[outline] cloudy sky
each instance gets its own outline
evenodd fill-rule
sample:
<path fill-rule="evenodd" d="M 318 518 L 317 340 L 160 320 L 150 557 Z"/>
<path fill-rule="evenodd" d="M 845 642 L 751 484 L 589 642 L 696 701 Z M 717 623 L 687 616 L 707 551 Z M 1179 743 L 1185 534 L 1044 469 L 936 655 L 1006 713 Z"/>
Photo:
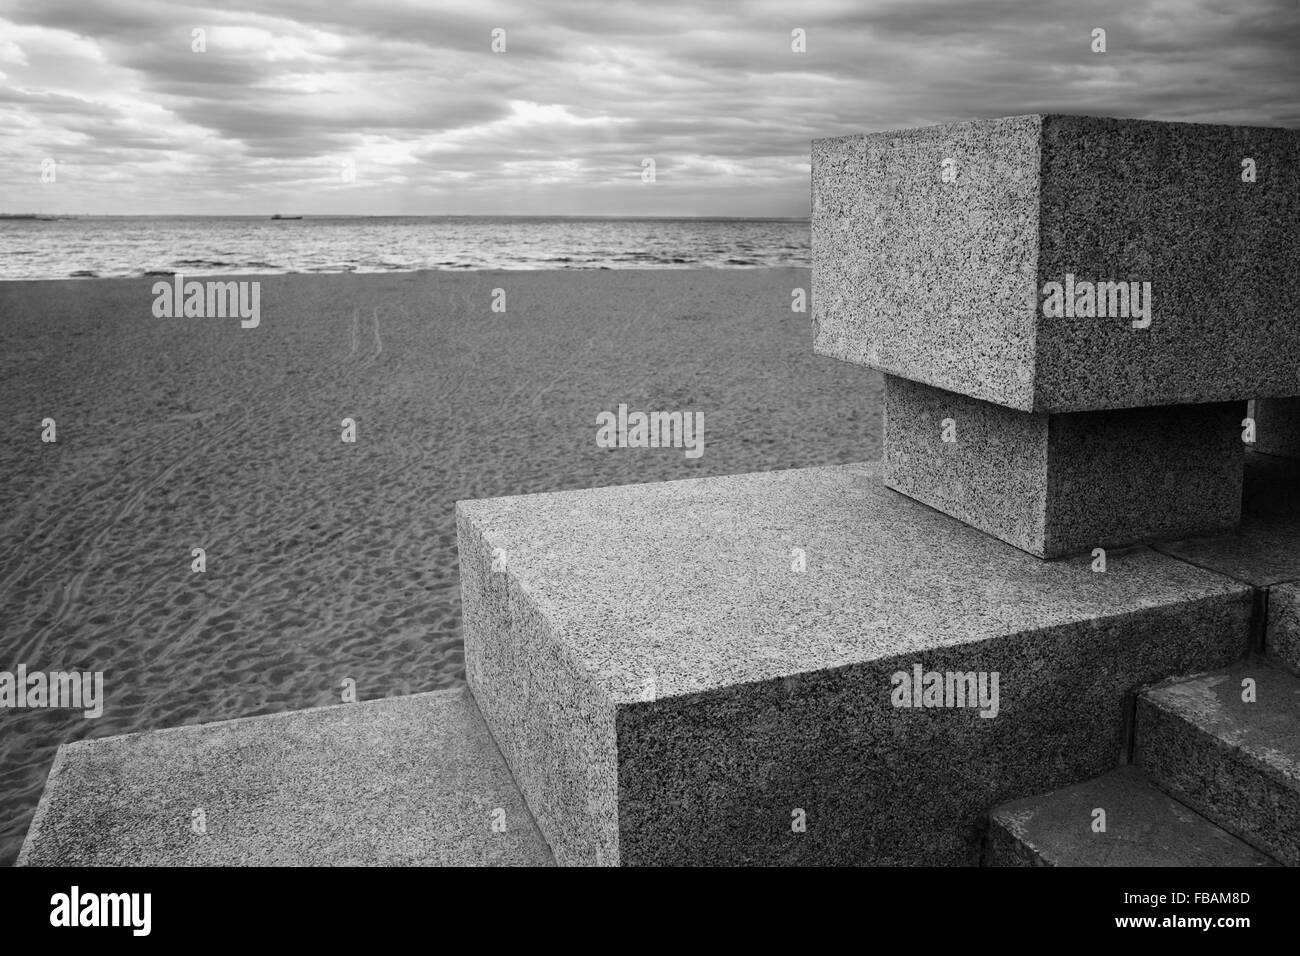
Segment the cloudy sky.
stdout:
<path fill-rule="evenodd" d="M 1295 0 L 837 0 L 679 3 L 671 0 L 458 0 L 272 0 L 215 4 L 140 0 L 0 0 L 0 211 L 112 214 L 155 213 L 545 214 L 807 216 L 810 138 L 1040 111 L 1267 125 L 1300 126 L 1300 4 Z M 1091 51 L 1096 27 L 1106 29 L 1106 53 Z M 655 182 L 642 182 L 645 159 L 655 160 Z M 806 52 L 792 50 L 794 30 L 804 30 Z M 504 31 L 505 52 L 491 49 L 497 29 Z"/>

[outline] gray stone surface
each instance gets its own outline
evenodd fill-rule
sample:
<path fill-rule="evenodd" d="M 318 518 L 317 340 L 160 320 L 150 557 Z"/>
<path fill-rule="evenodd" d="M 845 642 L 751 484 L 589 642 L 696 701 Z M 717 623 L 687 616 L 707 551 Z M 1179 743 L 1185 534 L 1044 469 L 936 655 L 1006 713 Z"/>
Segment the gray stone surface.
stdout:
<path fill-rule="evenodd" d="M 1025 411 L 1057 412 L 1233 400 L 1300 394 L 1300 275 L 1293 266 L 1300 221 L 1300 131 L 1051 115 L 1034 115 L 817 140 L 812 145 L 813 317 L 817 352 Z M 1042 288 L 1068 274 L 1087 281 L 1150 281 L 1154 300 L 1150 327 L 1135 330 L 1131 318 L 1047 318 L 1041 313 Z M 1255 159 L 1257 182 L 1241 182 L 1243 158 Z M 955 161 L 956 181 L 941 179 L 946 158 Z"/>
<path fill-rule="evenodd" d="M 1265 636 L 1265 651 L 1273 662 L 1295 674 L 1300 674 L 1300 584 L 1291 583 L 1276 585 L 1270 588 L 1267 607 L 1268 621 Z"/>
<path fill-rule="evenodd" d="M 1026 413 L 889 375 L 885 376 L 885 464 L 887 485 L 1039 557 L 1052 557 L 1195 533 L 1235 531 L 1240 517 L 1244 452 L 1239 430 L 1245 402 L 1053 414 Z M 944 441 L 945 424 L 955 441 Z"/>
<path fill-rule="evenodd" d="M 1275 862 L 1153 786 L 1139 767 L 1125 766 L 1093 779 L 1049 794 L 1013 801 L 991 811 L 985 863 L 990 866 L 1136 867 L 1191 866 L 1195 867 L 1276 866 Z M 1105 831 L 1094 830 L 1095 809 L 1105 810 Z"/>
<path fill-rule="evenodd" d="M 1138 699 L 1135 734 L 1135 758 L 1156 784 L 1233 834 L 1288 865 L 1300 865 L 1300 679 L 1254 658 L 1221 671 L 1163 683 L 1143 692 Z M 1255 703 L 1243 702 L 1243 680 L 1255 680 Z"/>
<path fill-rule="evenodd" d="M 1300 462 L 1266 455 L 1250 453 L 1245 456 L 1241 525 L 1237 532 L 1155 543 L 1156 549 L 1258 587 L 1267 587 L 1280 583 L 1300 580 Z"/>
<path fill-rule="evenodd" d="M 19 859 L 19 865 L 553 865 L 553 857 L 538 832 L 467 689 L 459 689 L 76 742 L 61 746 Z M 192 831 L 195 809 L 204 811 L 206 834 Z"/>
<path fill-rule="evenodd" d="M 1256 423 L 1257 432 L 1255 450 L 1261 453 L 1300 459 L 1300 397 L 1259 399 L 1252 403 L 1252 413 Z"/>
<path fill-rule="evenodd" d="M 1112 553 L 1107 573 L 1092 572 L 1088 559 L 1044 562 L 884 487 L 874 466 L 850 465 L 457 503 L 467 675 L 478 703 L 559 863 L 976 863 L 981 821 L 998 802 L 1092 777 L 1114 767 L 1124 745 L 1124 695 L 1167 674 L 1221 666 L 1245 653 L 1250 589 L 1143 547 Z M 918 663 L 927 671 L 999 672 L 999 716 L 981 719 L 974 709 L 894 708 L 891 676 Z M 805 812 L 806 833 L 792 830 L 799 809 Z M 793 571 L 801 548 L 807 570 Z"/>

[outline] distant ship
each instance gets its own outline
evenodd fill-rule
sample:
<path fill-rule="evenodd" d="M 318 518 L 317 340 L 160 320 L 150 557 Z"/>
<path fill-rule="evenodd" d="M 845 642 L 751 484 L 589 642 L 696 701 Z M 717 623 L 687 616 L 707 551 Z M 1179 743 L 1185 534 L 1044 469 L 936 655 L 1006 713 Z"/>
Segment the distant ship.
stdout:
<path fill-rule="evenodd" d="M 304 218 L 301 215 L 295 216 L 290 216 L 279 214 L 275 214 L 270 218 L 273 220 L 300 220 Z"/>

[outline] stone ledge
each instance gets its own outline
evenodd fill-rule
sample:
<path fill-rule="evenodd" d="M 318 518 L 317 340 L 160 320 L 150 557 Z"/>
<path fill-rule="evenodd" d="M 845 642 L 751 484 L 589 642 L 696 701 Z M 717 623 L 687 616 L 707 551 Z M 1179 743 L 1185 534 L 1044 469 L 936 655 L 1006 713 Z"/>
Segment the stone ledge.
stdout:
<path fill-rule="evenodd" d="M 1152 680 L 1229 663 L 1247 650 L 1251 588 L 1141 547 L 1111 554 L 1107 573 L 1093 573 L 1088 559 L 1044 562 L 885 488 L 874 466 L 853 465 L 459 502 L 458 521 L 468 680 L 541 829 L 561 863 L 976 863 L 982 816 L 998 802 L 1096 776 L 1114 767 L 1124 748 L 1125 697 Z M 928 671 L 1000 672 L 1000 715 L 984 720 L 972 709 L 902 709 L 891 706 L 892 676 L 918 664 Z M 805 810 L 807 832 L 792 831 L 794 811 Z"/>
<path fill-rule="evenodd" d="M 60 747 L 17 864 L 30 866 L 359 865 L 547 865 L 553 862 L 467 689 L 451 690 L 74 742 Z M 206 834 L 192 831 L 192 811 L 203 809 Z"/>

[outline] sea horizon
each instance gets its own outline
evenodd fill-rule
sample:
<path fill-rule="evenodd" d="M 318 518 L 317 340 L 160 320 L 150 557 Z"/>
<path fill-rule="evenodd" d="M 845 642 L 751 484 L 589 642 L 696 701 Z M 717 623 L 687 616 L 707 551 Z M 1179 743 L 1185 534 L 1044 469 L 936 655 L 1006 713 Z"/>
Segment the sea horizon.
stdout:
<path fill-rule="evenodd" d="M 293 218 L 310 219 L 377 219 L 536 219 L 714 221 L 776 221 L 811 222 L 811 216 L 696 216 L 676 215 L 652 216 L 584 214 L 465 214 L 411 213 L 407 214 L 290 213 Z M 250 213 L 228 214 L 152 213 L 113 214 L 101 213 L 58 213 L 38 211 L 0 212 L 0 219 L 27 219 L 33 217 L 64 219 L 273 219 L 277 214 Z"/>
<path fill-rule="evenodd" d="M 284 212 L 268 214 L 192 215 L 181 214 L 123 215 L 0 213 L 0 281 L 144 277 L 177 275 L 387 273 L 431 270 L 554 269 L 716 269 L 811 266 L 811 235 L 808 217 L 722 217 L 559 215 L 333 215 Z"/>

